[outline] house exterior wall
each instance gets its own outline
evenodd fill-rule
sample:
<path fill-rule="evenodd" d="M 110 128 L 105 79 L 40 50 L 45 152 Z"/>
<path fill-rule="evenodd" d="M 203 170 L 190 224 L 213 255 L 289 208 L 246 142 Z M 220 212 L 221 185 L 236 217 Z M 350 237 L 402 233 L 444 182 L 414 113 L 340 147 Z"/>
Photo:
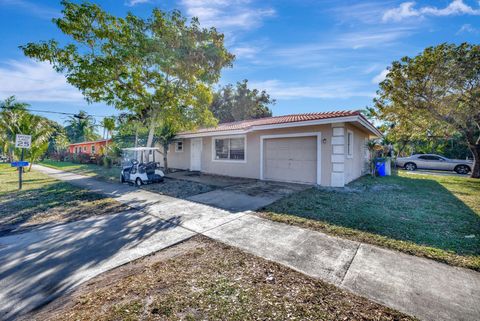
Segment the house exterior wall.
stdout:
<path fill-rule="evenodd" d="M 183 144 L 183 151 L 176 151 L 175 146 L 176 143 L 174 142 L 169 145 L 169 149 L 167 155 L 167 159 L 169 168 L 173 168 L 177 169 L 188 170 L 190 167 L 190 139 L 186 138 L 181 140 Z M 163 155 L 157 152 L 156 156 L 156 160 L 160 162 L 161 166 L 163 166 Z M 157 145 L 158 148 L 163 152 L 163 146 Z"/>
<path fill-rule="evenodd" d="M 369 136 L 369 134 L 350 124 L 346 124 L 345 129 L 346 129 L 345 138 L 345 184 L 346 184 L 360 177 L 365 174 L 366 163 L 365 154 L 366 144 L 366 140 Z M 351 158 L 348 157 L 347 152 L 347 147 L 348 131 L 351 131 L 353 134 L 353 154 Z"/>
<path fill-rule="evenodd" d="M 227 137 L 245 137 L 246 141 L 246 161 L 221 161 L 213 159 L 213 138 L 226 137 L 225 135 L 202 137 L 201 171 L 206 173 L 237 177 L 260 179 L 260 168 L 261 164 L 260 149 L 262 136 L 306 133 L 321 133 L 319 146 L 321 150 L 320 185 L 327 186 L 341 186 L 361 176 L 364 170 L 364 151 L 365 139 L 368 138 L 368 133 L 348 123 L 341 123 L 332 127 L 332 124 L 263 130 L 248 133 L 241 135 L 233 135 Z M 174 143 L 170 145 L 168 155 L 169 167 L 188 170 L 190 166 L 190 138 L 183 138 L 183 152 L 176 152 Z M 347 140 L 347 130 L 352 130 L 354 137 L 353 153 L 352 158 L 347 158 Z M 341 177 L 341 185 L 334 181 L 337 177 Z M 159 161 L 164 163 L 160 154 Z M 345 134 L 340 136 L 340 130 Z M 338 127 L 342 129 L 333 129 Z"/>
<path fill-rule="evenodd" d="M 78 143 L 69 145 L 69 153 L 74 154 L 78 154 L 82 153 L 85 154 L 92 155 L 92 146 L 95 146 L 95 155 L 98 154 L 101 148 L 106 145 L 106 141 L 99 141 L 97 142 L 92 142 Z M 111 139 L 107 142 L 111 143 Z"/>

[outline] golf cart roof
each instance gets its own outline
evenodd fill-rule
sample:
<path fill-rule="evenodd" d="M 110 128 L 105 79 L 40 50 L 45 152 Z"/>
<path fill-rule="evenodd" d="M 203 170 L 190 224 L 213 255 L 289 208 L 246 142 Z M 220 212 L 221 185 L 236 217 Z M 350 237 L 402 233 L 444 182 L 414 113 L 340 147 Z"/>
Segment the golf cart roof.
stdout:
<path fill-rule="evenodd" d="M 159 148 L 153 147 L 133 147 L 131 148 L 124 148 L 121 150 L 130 151 L 146 151 L 155 150 L 159 150 Z"/>

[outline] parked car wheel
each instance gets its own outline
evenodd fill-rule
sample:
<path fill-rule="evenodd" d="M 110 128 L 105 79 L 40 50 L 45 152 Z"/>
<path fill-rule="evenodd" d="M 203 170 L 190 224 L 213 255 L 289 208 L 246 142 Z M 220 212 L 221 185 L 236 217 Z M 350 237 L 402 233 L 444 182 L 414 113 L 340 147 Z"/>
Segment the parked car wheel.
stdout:
<path fill-rule="evenodd" d="M 410 163 L 406 163 L 404 166 L 405 169 L 411 171 L 413 171 L 417 169 L 417 167 L 415 163 L 414 163 L 408 162 Z"/>
<path fill-rule="evenodd" d="M 459 165 L 455 167 L 454 171 L 458 173 L 459 174 L 468 174 L 470 172 L 470 168 L 466 165 Z"/>
<path fill-rule="evenodd" d="M 138 177 L 135 181 L 136 186 L 140 187 L 143 183 L 141 179 L 139 178 Z"/>

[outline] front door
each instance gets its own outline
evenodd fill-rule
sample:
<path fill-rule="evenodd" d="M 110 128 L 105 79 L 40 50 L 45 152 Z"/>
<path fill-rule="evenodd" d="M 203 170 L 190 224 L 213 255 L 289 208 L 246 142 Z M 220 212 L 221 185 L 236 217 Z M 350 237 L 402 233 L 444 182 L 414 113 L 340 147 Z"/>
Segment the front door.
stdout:
<path fill-rule="evenodd" d="M 201 163 L 202 143 L 202 138 L 195 138 L 191 139 L 191 146 L 190 150 L 191 150 L 190 170 L 195 171 L 200 171 L 201 169 Z"/>

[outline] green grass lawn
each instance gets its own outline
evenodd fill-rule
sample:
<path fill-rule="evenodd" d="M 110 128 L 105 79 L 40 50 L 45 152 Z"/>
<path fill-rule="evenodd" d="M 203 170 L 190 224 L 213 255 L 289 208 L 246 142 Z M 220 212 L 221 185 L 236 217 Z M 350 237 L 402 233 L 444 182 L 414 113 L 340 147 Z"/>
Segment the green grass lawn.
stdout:
<path fill-rule="evenodd" d="M 442 261 L 449 264 L 480 270 L 480 180 L 459 177 L 424 175 L 413 175 L 401 172 L 398 176 L 377 178 L 363 177 L 349 184 L 344 190 L 338 189 L 314 188 L 289 196 L 266 207 L 260 215 L 273 220 L 312 228 L 331 234 Z"/>
<path fill-rule="evenodd" d="M 112 199 L 71 185 L 54 179 L 44 174 L 34 171 L 23 173 L 23 189 L 18 191 L 18 172 L 8 164 L 0 164 L 0 219 L 0 235 L 4 235 L 9 233 L 32 228 L 48 223 L 62 223 L 85 218 L 95 215 L 111 214 L 126 209 L 125 206 Z"/>
<path fill-rule="evenodd" d="M 88 176 L 94 176 L 94 177 L 110 181 L 118 181 L 120 177 L 120 168 L 116 167 L 108 168 L 94 164 L 80 164 L 69 162 L 63 162 L 51 160 L 46 159 L 38 164 L 53 168 Z"/>

